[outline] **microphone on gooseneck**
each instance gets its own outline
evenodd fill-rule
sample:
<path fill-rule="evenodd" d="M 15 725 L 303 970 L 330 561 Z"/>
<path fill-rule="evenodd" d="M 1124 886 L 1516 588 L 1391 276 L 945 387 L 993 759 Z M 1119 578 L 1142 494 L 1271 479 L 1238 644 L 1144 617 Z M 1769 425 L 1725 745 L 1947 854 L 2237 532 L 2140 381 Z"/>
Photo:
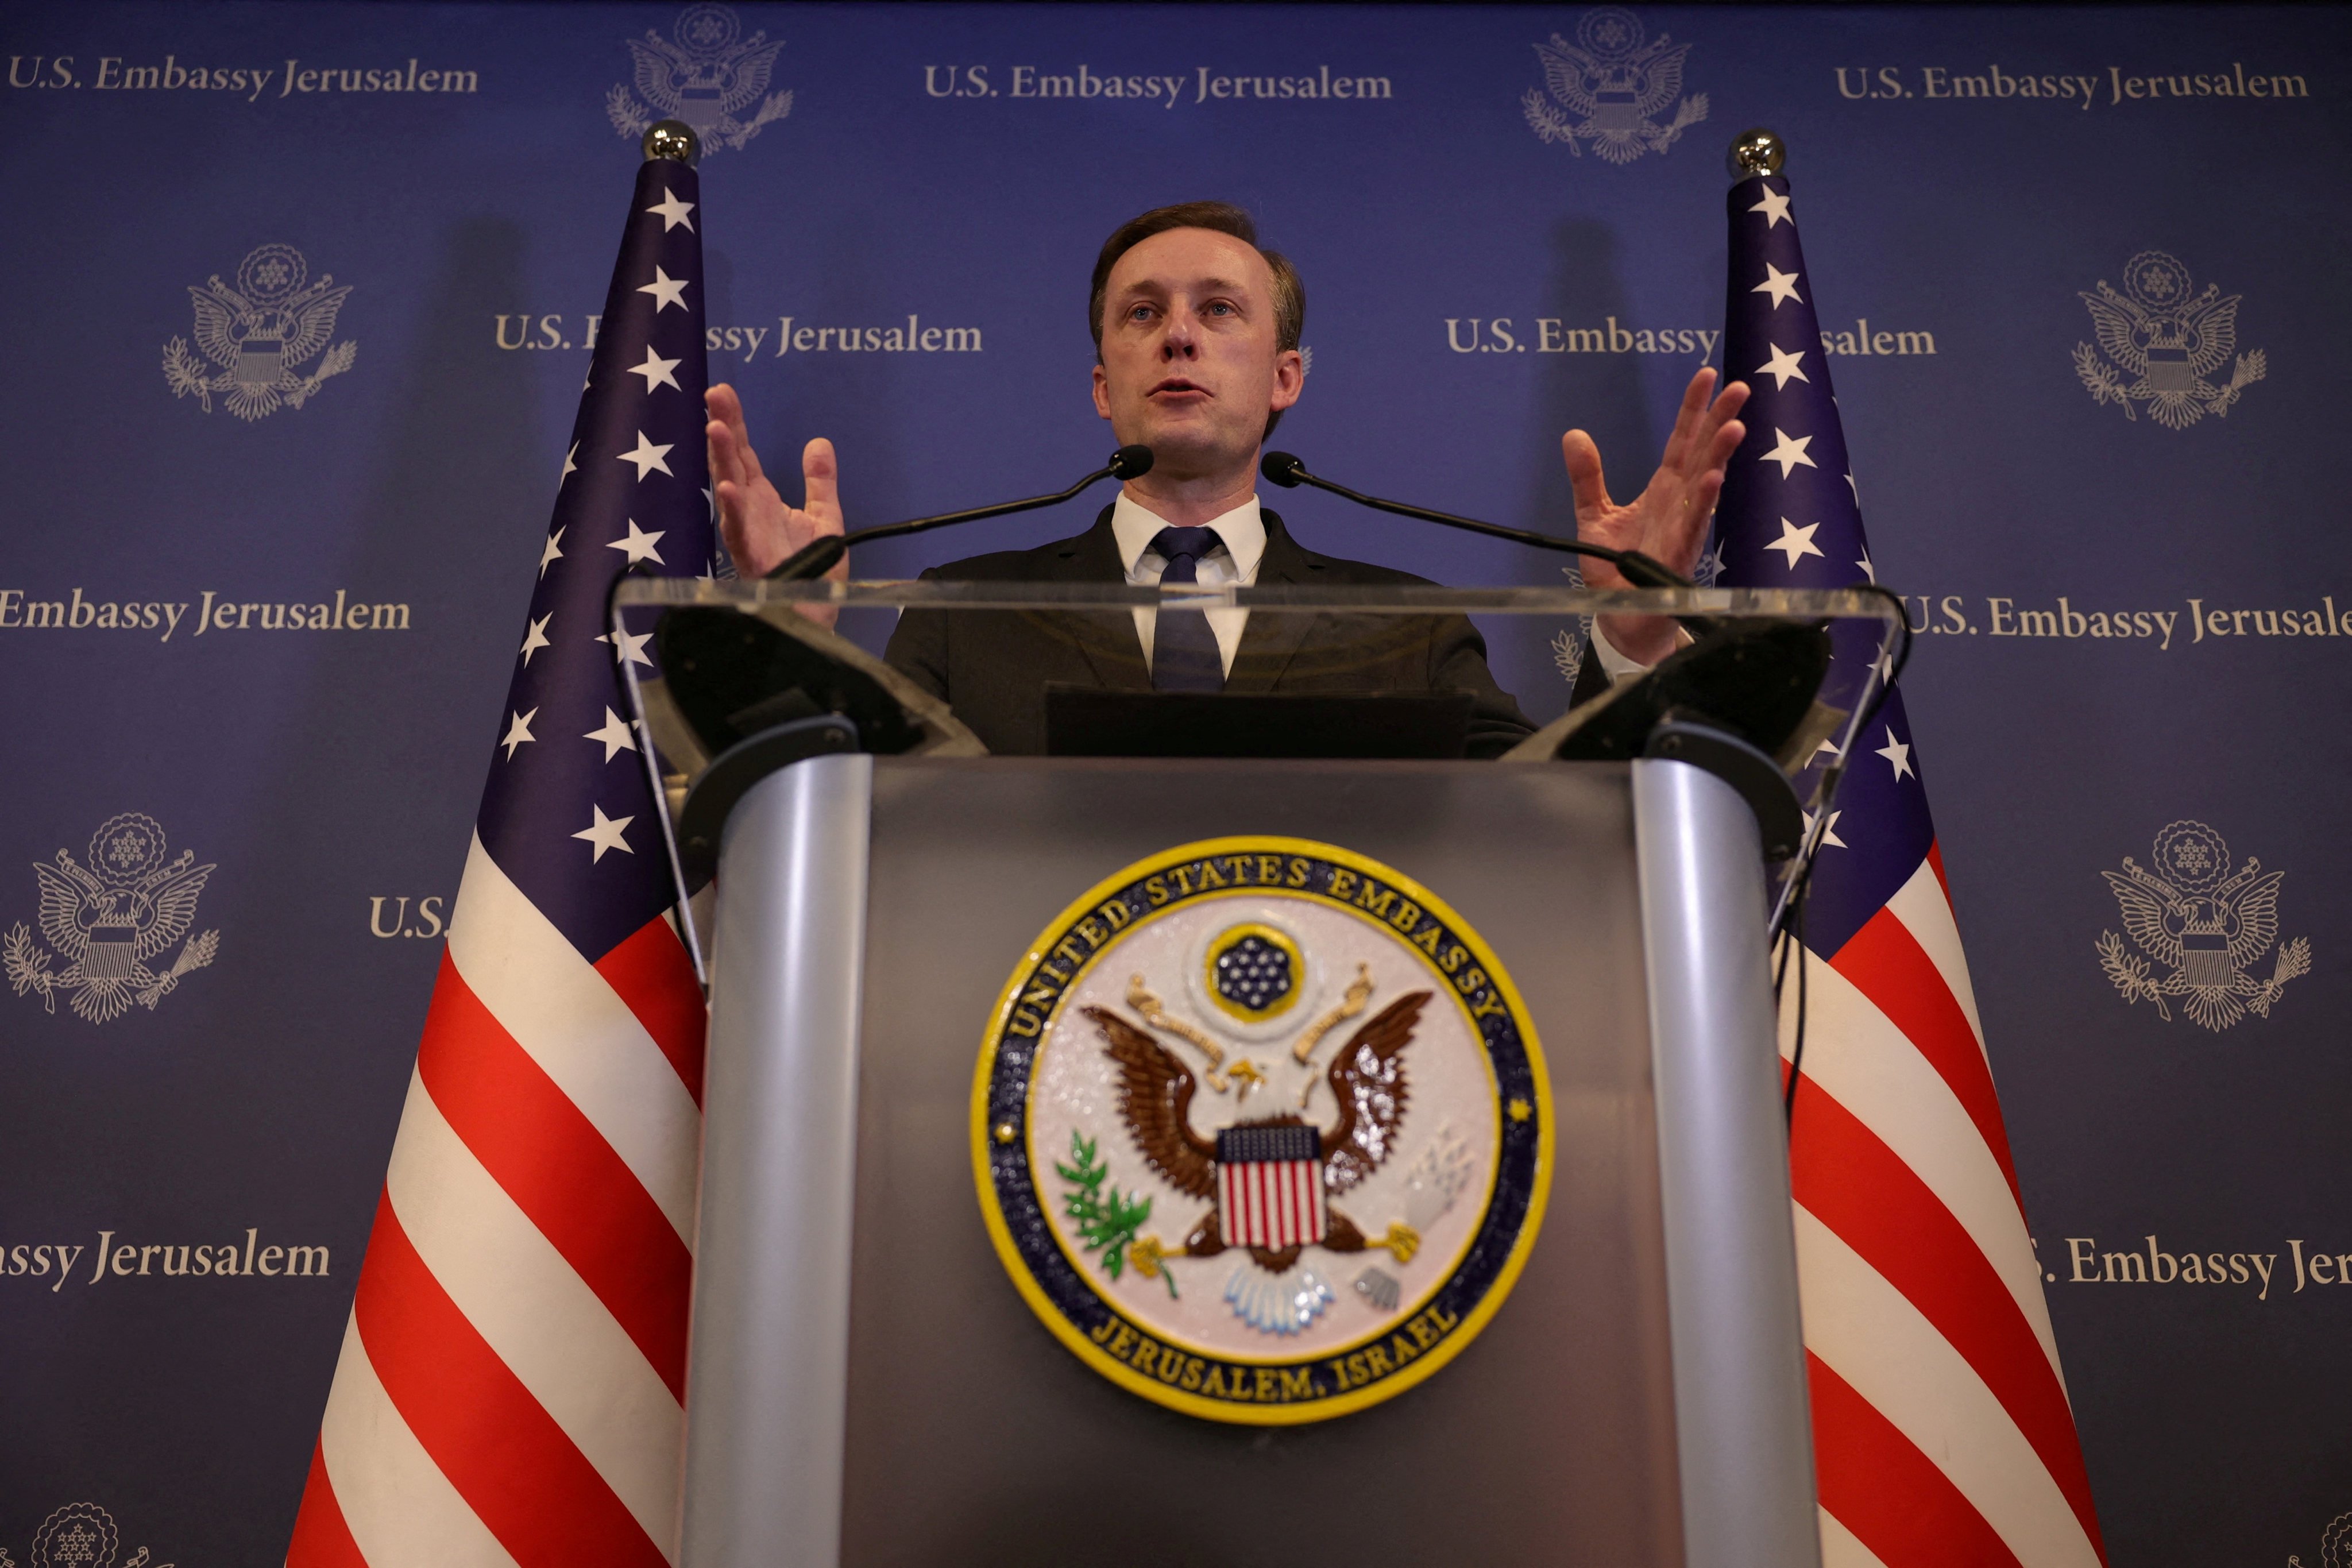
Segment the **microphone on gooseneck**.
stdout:
<path fill-rule="evenodd" d="M 1478 521 L 1363 494 L 1308 472 L 1299 458 L 1286 452 L 1268 452 L 1261 462 L 1262 476 L 1277 486 L 1291 488 L 1305 484 L 1328 491 L 1369 508 L 1547 549 L 1591 557 L 1615 565 L 1631 582 L 1641 587 L 1691 587 L 1696 585 L 1654 559 L 1636 551 L 1624 551 Z"/>
<path fill-rule="evenodd" d="M 1107 477 L 1123 481 L 1141 477 L 1152 468 L 1154 455 L 1149 446 L 1131 444 L 1116 450 L 1104 467 L 1087 475 L 1059 492 L 946 514 L 941 514 L 822 537 L 784 560 L 764 575 L 768 581 L 806 581 L 821 577 L 841 560 L 850 545 L 1050 506 L 1067 500 Z"/>
<path fill-rule="evenodd" d="M 1696 585 L 1664 563 L 1638 551 L 1625 551 L 1479 521 L 1364 494 L 1309 472 L 1299 458 L 1286 452 L 1267 452 L 1259 467 L 1264 479 L 1279 487 L 1295 488 L 1302 484 L 1320 489 L 1371 509 L 1529 545 L 1603 561 L 1616 567 L 1635 587 L 1687 589 Z M 1676 616 L 1677 621 L 1696 636 L 1703 636 L 1718 625 L 1711 616 Z"/>

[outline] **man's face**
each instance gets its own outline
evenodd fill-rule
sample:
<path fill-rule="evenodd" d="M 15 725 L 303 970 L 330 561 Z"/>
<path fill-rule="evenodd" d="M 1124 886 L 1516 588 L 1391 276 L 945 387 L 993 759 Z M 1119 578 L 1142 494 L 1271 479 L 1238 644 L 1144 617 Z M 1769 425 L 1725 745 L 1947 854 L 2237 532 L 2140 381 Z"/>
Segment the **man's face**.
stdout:
<path fill-rule="evenodd" d="M 1304 376 L 1299 353 L 1277 350 L 1273 272 L 1255 247 L 1228 234 L 1184 227 L 1154 236 L 1129 249 L 1115 265 L 1106 285 L 1101 356 L 1093 373 L 1094 403 L 1122 445 L 1140 442 L 1154 449 L 1156 472 L 1169 478 L 1206 477 L 1254 464 L 1269 414 L 1297 403 Z"/>

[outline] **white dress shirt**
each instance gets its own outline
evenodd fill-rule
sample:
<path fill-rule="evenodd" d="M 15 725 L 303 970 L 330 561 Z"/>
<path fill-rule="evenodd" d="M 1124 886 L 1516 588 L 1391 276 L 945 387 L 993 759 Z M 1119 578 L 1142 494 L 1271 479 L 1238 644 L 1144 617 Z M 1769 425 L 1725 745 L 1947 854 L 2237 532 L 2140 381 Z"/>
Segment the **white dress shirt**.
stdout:
<path fill-rule="evenodd" d="M 1246 501 L 1206 524 L 1222 542 L 1196 563 L 1196 581 L 1203 586 L 1254 585 L 1267 538 L 1255 492 Z M 1169 563 L 1150 545 L 1160 531 L 1170 524 L 1121 491 L 1114 504 L 1112 528 L 1129 585 L 1158 586 Z M 1246 609 L 1234 608 L 1203 612 L 1217 643 L 1224 672 L 1229 675 L 1250 614 Z M 1651 668 L 1618 651 L 1595 623 L 1590 647 L 1612 685 L 1640 677 Z M 1149 667 L 1154 648 L 1157 610 L 1139 607 L 1132 612 L 1145 662 Z M 1687 644 L 1687 636 L 1678 638 L 1678 646 Z"/>
<path fill-rule="evenodd" d="M 1602 631 L 1596 616 L 1591 630 L 1590 647 L 1612 686 L 1641 678 L 1655 666 L 1645 665 L 1618 650 Z M 1678 629 L 1675 645 L 1676 649 L 1690 645 L 1692 640 L 1688 633 Z"/>
<path fill-rule="evenodd" d="M 1254 585 L 1267 539 L 1255 493 L 1241 505 L 1206 523 L 1221 542 L 1196 563 L 1196 580 L 1202 586 Z M 1150 547 L 1152 539 L 1170 523 L 1136 502 L 1123 489 L 1114 505 L 1111 527 L 1129 585 L 1158 586 L 1169 562 Z M 1244 608 L 1208 610 L 1204 615 L 1217 644 L 1224 671 L 1229 675 L 1250 614 Z M 1132 612 L 1147 668 L 1153 655 L 1157 610 L 1140 606 Z"/>

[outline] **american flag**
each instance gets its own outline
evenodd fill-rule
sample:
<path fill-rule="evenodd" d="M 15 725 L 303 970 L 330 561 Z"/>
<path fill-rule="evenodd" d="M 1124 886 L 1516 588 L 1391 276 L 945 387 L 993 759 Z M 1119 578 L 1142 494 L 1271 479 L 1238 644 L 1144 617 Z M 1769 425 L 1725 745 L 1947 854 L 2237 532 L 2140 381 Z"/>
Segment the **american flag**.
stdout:
<path fill-rule="evenodd" d="M 1319 1131 L 1303 1123 L 1227 1128 L 1217 1134 L 1217 1191 L 1221 1232 L 1227 1244 L 1275 1251 L 1322 1242 L 1326 1231 Z"/>
<path fill-rule="evenodd" d="M 2084 1468 L 1907 718 L 1897 690 L 1859 736 L 1826 825 L 1801 921 L 1807 1018 L 1791 1131 L 1792 1183 L 1826 1568 L 2094 1564 L 2105 1561 Z M 1724 585 L 1827 589 L 1874 578 L 1786 180 L 1776 175 L 1743 179 L 1730 192 L 1726 374 L 1749 383 L 1746 437 L 1728 471 L 1717 521 Z M 1842 624 L 1827 700 L 1851 706 L 1879 646 L 1875 625 Z M 1782 1052 L 1791 1052 L 1798 985 L 1793 969 L 1783 990 Z M 1834 752 L 1825 746 L 1799 784 L 1808 793 Z"/>
<path fill-rule="evenodd" d="M 650 664 L 640 637 L 604 637 L 604 601 L 614 576 L 635 563 L 671 574 L 709 570 L 715 551 L 706 485 L 703 275 L 696 174 L 679 163 L 647 161 L 640 171 L 547 534 L 448 937 L 289 1551 L 290 1568 L 460 1568 L 477 1564 L 660 1565 L 675 1559 L 705 1015 L 693 965 L 668 917 L 676 897 L 649 780 L 615 683 L 618 660 Z"/>

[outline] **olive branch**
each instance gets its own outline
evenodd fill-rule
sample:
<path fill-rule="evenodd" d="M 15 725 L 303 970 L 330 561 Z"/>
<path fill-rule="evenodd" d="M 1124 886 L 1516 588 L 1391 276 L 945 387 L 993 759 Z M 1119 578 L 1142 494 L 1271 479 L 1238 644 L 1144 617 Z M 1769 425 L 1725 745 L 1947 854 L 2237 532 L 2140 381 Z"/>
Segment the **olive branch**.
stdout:
<path fill-rule="evenodd" d="M 48 972 L 48 954 L 34 945 L 28 927 L 20 921 L 9 929 L 0 945 L 0 958 L 5 958 L 6 974 L 15 994 L 20 995 L 37 988 L 41 994 L 48 1011 L 55 1013 L 54 991 L 58 978 Z"/>
<path fill-rule="evenodd" d="M 1102 1266 L 1114 1281 L 1122 1276 L 1127 1263 L 1127 1252 L 1152 1212 L 1150 1197 L 1122 1196 L 1115 1186 L 1107 1184 L 1108 1164 L 1098 1159 L 1097 1142 L 1072 1131 L 1072 1164 L 1055 1163 L 1056 1172 L 1072 1186 L 1064 1198 L 1064 1213 L 1077 1225 L 1079 1240 L 1087 1252 L 1100 1251 Z M 1165 1270 L 1138 1267 L 1148 1277 L 1156 1271 L 1166 1280 L 1172 1300 L 1177 1293 L 1172 1276 Z"/>
<path fill-rule="evenodd" d="M 2164 998 L 2165 986 L 2151 978 L 2151 970 L 2145 961 L 2128 952 L 2117 933 L 2105 931 L 2095 944 L 2106 975 L 2124 996 L 2128 1005 L 2144 999 L 2152 1002 L 2160 1017 L 2168 1023 L 2170 1015 Z"/>
<path fill-rule="evenodd" d="M 1532 130 L 1546 142 L 1565 143 L 1572 154 L 1581 157 L 1582 150 L 1578 141 L 1574 126 L 1556 110 L 1538 89 L 1530 89 L 1522 96 L 1523 111 Z"/>
<path fill-rule="evenodd" d="M 625 86 L 615 84 L 607 94 L 606 110 L 618 133 L 625 137 L 640 137 L 653 123 L 641 110 Z"/>
<path fill-rule="evenodd" d="M 184 340 L 175 336 L 164 346 L 163 369 L 175 398 L 192 395 L 197 395 L 205 412 L 211 412 L 211 387 L 206 367 L 190 353 Z"/>
<path fill-rule="evenodd" d="M 2127 418 L 2136 422 L 2137 415 L 2126 390 L 2119 380 L 2088 343 L 2079 342 L 2073 359 L 2077 374 L 2100 405 L 2112 401 L 2123 407 Z"/>

